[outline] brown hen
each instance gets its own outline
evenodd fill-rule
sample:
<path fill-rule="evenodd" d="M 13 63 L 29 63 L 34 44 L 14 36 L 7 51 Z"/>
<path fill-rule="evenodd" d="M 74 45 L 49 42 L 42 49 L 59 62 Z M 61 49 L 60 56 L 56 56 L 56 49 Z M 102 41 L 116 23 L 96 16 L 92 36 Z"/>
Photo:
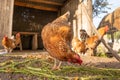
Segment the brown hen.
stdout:
<path fill-rule="evenodd" d="M 76 37 L 75 36 L 72 40 L 72 50 L 79 54 L 80 55 L 81 54 L 85 54 L 86 50 L 86 48 L 85 41 L 81 41 Z"/>
<path fill-rule="evenodd" d="M 2 44 L 5 49 L 8 53 L 12 52 L 12 51 L 16 46 L 15 45 L 15 41 L 14 40 L 9 38 L 6 36 L 4 36 L 2 40 Z"/>
<path fill-rule="evenodd" d="M 20 45 L 21 41 L 21 38 L 20 33 L 17 33 L 15 37 L 15 42 L 16 46 Z"/>
<path fill-rule="evenodd" d="M 94 35 L 90 37 L 87 38 L 85 42 L 87 47 L 87 48 L 91 49 L 92 53 L 91 51 L 91 55 L 93 55 L 93 50 L 94 50 L 96 46 L 99 42 L 101 39 L 105 34 L 108 30 L 109 29 L 108 26 L 104 26 L 106 27 L 102 27 L 98 29 L 98 33 L 99 33 L 101 37 L 100 36 L 100 39 L 98 35 Z"/>
<path fill-rule="evenodd" d="M 68 12 L 58 18 L 52 22 L 47 24 L 43 29 L 41 34 L 43 42 L 43 44 L 45 48 L 52 57 L 61 61 L 66 61 L 68 62 L 81 64 L 82 62 L 82 60 L 81 60 L 79 55 L 72 51 L 70 45 L 70 40 L 72 36 L 70 24 L 69 25 L 68 19 L 70 15 L 70 12 Z M 56 59 L 53 67 L 53 69 L 59 69 L 59 68 L 61 64 L 61 63 L 60 61 L 57 67 L 56 63 Z"/>
<path fill-rule="evenodd" d="M 83 29 L 81 29 L 80 32 L 80 40 L 76 37 L 75 36 L 72 40 L 72 50 L 79 54 L 79 55 L 82 54 L 84 55 L 87 50 L 85 42 L 86 38 L 90 37 L 89 36 L 85 30 Z"/>

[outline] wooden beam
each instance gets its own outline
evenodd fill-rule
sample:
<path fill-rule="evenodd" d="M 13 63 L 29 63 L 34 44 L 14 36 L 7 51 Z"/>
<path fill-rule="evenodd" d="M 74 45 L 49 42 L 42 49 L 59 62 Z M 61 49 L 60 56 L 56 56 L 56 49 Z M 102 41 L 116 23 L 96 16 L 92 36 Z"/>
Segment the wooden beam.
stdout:
<path fill-rule="evenodd" d="M 59 6 L 62 6 L 64 4 L 60 3 L 59 3 L 51 1 L 39 0 L 30 0 L 28 1 L 34 2 L 47 4 Z"/>
<path fill-rule="evenodd" d="M 120 57 L 117 52 L 112 49 L 105 41 L 103 38 L 101 40 L 104 45 L 112 54 L 120 63 Z"/>
<path fill-rule="evenodd" d="M 53 8 L 41 6 L 39 5 L 40 6 L 36 5 L 27 3 L 15 1 L 15 5 L 20 6 L 32 8 L 43 10 L 50 11 L 58 11 L 58 9 L 57 8 Z"/>

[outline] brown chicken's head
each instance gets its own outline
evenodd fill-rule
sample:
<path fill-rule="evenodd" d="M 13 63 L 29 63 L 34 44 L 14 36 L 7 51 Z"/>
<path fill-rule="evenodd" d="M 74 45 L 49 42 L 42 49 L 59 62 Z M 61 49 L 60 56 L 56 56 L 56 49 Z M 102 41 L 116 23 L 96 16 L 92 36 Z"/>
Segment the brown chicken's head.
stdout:
<path fill-rule="evenodd" d="M 106 33 L 109 29 L 108 25 L 105 26 L 100 28 L 99 27 L 98 31 L 102 37 L 103 36 L 105 35 L 103 34 L 107 34 Z"/>
<path fill-rule="evenodd" d="M 3 38 L 5 41 L 9 38 L 5 35 Z"/>
<path fill-rule="evenodd" d="M 17 32 L 16 37 L 20 37 L 20 33 L 18 33 Z"/>
<path fill-rule="evenodd" d="M 81 65 L 82 63 L 83 62 L 78 54 L 74 54 L 76 55 L 73 55 L 73 58 L 68 60 L 68 62 L 72 63 L 76 63 Z"/>
<path fill-rule="evenodd" d="M 87 30 L 81 29 L 80 32 L 80 37 L 82 41 L 85 41 L 86 38 L 89 38 L 89 36 L 86 31 Z"/>
<path fill-rule="evenodd" d="M 105 31 L 106 33 L 109 29 L 108 25 L 106 25 L 105 27 Z"/>

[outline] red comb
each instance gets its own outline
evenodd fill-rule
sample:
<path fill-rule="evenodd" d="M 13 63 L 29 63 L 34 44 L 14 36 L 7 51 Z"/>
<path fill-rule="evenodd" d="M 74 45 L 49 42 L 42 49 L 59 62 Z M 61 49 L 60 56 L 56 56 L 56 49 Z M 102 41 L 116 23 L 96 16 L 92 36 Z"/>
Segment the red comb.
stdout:
<path fill-rule="evenodd" d="M 19 31 L 16 35 L 17 36 L 19 37 L 20 35 Z"/>
<path fill-rule="evenodd" d="M 106 31 L 110 30 L 109 29 L 108 25 L 106 25 L 105 28 Z"/>

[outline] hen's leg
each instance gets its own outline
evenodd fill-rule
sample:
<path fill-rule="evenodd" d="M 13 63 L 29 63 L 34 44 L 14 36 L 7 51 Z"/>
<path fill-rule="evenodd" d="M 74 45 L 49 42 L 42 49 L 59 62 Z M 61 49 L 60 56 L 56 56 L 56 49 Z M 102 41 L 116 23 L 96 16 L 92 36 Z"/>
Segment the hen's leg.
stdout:
<path fill-rule="evenodd" d="M 9 53 L 11 53 L 13 49 L 11 49 L 10 48 Z"/>
<path fill-rule="evenodd" d="M 55 67 L 57 68 L 55 69 L 60 70 L 60 67 L 62 62 L 60 61 L 58 65 L 58 66 Z"/>
<path fill-rule="evenodd" d="M 59 70 L 62 62 L 61 61 L 57 61 L 57 59 L 54 59 L 54 67 L 53 65 L 52 70 Z M 58 66 L 57 63 L 57 62 L 59 62 Z"/>
<path fill-rule="evenodd" d="M 5 52 L 8 53 L 10 51 L 6 48 L 5 47 Z"/>
<path fill-rule="evenodd" d="M 56 64 L 57 62 L 55 58 L 54 60 L 54 64 L 52 68 L 52 70 L 55 70 L 57 65 Z"/>

